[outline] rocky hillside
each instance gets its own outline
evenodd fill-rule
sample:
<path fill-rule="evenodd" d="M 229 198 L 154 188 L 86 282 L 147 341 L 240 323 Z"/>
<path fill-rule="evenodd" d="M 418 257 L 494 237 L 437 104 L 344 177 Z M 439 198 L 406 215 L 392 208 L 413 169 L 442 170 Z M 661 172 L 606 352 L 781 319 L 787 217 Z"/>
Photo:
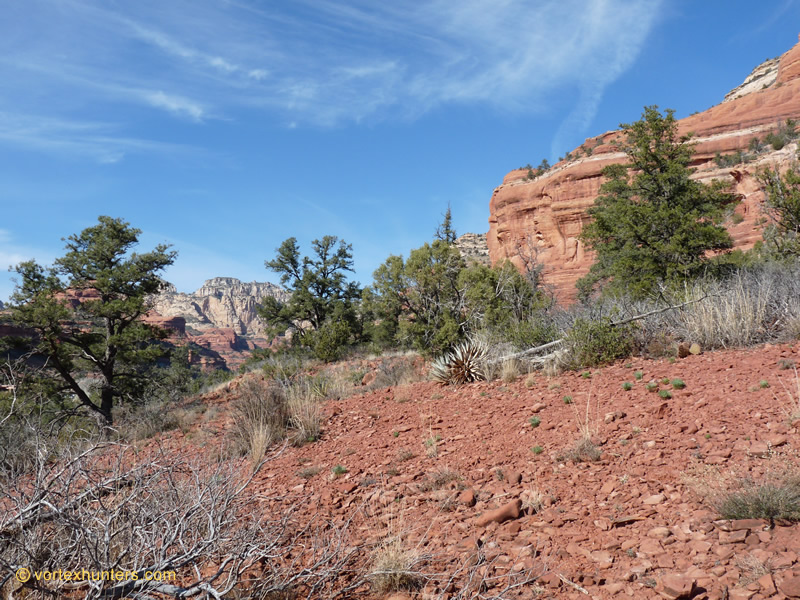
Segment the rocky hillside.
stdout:
<path fill-rule="evenodd" d="M 245 360 L 247 352 L 255 347 L 266 347 L 270 342 L 265 336 L 265 325 L 257 315 L 257 308 L 268 296 L 286 300 L 288 296 L 284 290 L 270 283 L 252 282 L 246 283 L 234 278 L 217 277 L 208 280 L 194 293 L 179 293 L 171 283 L 155 300 L 154 311 L 148 319 L 183 319 L 185 334 L 189 341 L 218 354 L 227 366 L 234 366 Z"/>
<path fill-rule="evenodd" d="M 455 241 L 455 245 L 459 250 L 463 258 L 468 262 L 475 262 L 489 266 L 491 263 L 485 234 L 465 233 Z"/>
<path fill-rule="evenodd" d="M 544 277 L 563 301 L 575 298 L 575 281 L 587 273 L 593 258 L 577 239 L 586 220 L 586 210 L 593 205 L 602 181 L 601 172 L 604 166 L 624 161 L 626 156 L 613 145 L 619 132 L 608 132 L 586 141 L 582 148 L 571 153 L 572 158 L 559 163 L 541 176 L 530 179 L 526 169 L 512 170 L 494 191 L 490 204 L 489 230 L 487 242 L 492 263 L 507 257 L 514 261 L 519 242 L 535 244 L 544 267 Z M 714 160 L 716 153 L 723 155 L 746 150 L 753 137 L 762 138 L 788 118 L 800 119 L 800 43 L 778 58 L 758 66 L 743 84 L 727 95 L 721 104 L 681 120 L 679 124 L 681 133 L 693 132 L 696 149 L 694 165 L 699 180 L 728 179 L 743 200 L 735 211 L 742 217 L 733 217 L 728 225 L 738 248 L 748 249 L 761 237 L 760 210 L 763 193 L 754 175 L 763 164 L 788 164 L 795 156 L 798 144 L 789 144 L 779 151 L 761 154 L 756 161 L 725 168 L 718 167 Z"/>
<path fill-rule="evenodd" d="M 800 361 L 797 343 L 687 356 L 676 361 L 633 359 L 589 373 L 566 373 L 556 377 L 533 375 L 510 381 L 444 387 L 425 382 L 370 388 L 353 385 L 353 395 L 326 401 L 322 437 L 316 442 L 283 450 L 259 476 L 250 493 L 254 506 L 278 516 L 292 506 L 301 524 L 321 517 L 348 529 L 347 548 L 356 548 L 367 570 L 381 541 L 395 535 L 417 560 L 415 570 L 430 578 L 418 593 L 347 595 L 372 599 L 472 598 L 478 595 L 456 596 L 467 577 L 464 571 L 451 582 L 435 573 L 453 574 L 476 563 L 490 588 L 484 598 L 687 600 L 782 600 L 800 597 L 800 523 L 779 519 L 723 519 L 715 509 L 712 490 L 739 490 L 742 481 L 764 482 L 787 471 L 797 474 L 800 439 L 800 408 L 795 371 L 785 366 Z M 194 433 L 172 432 L 163 443 L 181 453 L 190 447 L 210 457 L 224 441 L 239 380 L 203 399 L 216 421 L 204 421 Z M 530 577 L 524 593 L 500 595 L 502 588 Z M 380 366 L 351 363 L 356 372 Z M 576 443 L 591 433 L 591 446 Z M 583 456 L 596 445 L 595 455 Z"/>

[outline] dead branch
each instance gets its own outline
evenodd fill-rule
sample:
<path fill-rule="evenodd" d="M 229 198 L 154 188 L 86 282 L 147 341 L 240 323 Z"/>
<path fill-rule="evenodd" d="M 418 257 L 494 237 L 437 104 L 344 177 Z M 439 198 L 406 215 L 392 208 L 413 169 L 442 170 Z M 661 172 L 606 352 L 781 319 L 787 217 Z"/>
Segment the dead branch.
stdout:
<path fill-rule="evenodd" d="M 672 310 L 680 309 L 687 306 L 704 300 L 710 296 L 707 293 L 700 298 L 687 301 L 676 305 L 672 305 L 621 320 L 609 323 L 612 326 L 619 326 L 665 312 Z M 536 354 L 545 350 L 555 347 L 564 343 L 565 338 L 561 338 L 545 344 L 519 352 L 511 354 L 488 361 L 491 364 L 524 357 Z M 552 353 L 529 361 L 536 364 L 543 363 L 556 356 L 556 353 Z"/>

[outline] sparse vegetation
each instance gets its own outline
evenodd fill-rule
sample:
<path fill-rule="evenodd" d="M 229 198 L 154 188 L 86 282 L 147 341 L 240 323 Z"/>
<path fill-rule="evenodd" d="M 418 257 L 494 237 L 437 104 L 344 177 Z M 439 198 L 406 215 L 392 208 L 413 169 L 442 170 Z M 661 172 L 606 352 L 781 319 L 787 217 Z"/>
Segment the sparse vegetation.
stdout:
<path fill-rule="evenodd" d="M 287 399 L 282 389 L 256 378 L 243 379 L 238 390 L 238 397 L 232 408 L 234 425 L 232 431 L 232 435 L 237 448 L 241 453 L 250 455 L 252 467 L 256 468 L 261 462 L 270 445 L 285 437 L 290 418 Z"/>
<path fill-rule="evenodd" d="M 626 391 L 630 391 L 633 387 L 633 384 L 630 382 L 624 382 L 622 385 L 622 389 Z"/>

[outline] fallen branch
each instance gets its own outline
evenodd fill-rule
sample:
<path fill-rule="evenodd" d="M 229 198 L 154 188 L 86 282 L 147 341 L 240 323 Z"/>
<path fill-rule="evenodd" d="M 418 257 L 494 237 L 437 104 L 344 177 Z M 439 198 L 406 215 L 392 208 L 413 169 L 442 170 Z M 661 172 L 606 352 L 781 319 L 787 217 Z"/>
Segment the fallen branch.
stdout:
<path fill-rule="evenodd" d="M 687 301 L 677 305 L 674 305 L 654 310 L 619 321 L 610 323 L 611 326 L 618 326 L 646 318 L 647 317 L 669 311 L 682 308 L 688 305 L 703 301 L 710 296 L 707 294 L 702 297 L 697 299 Z M 541 352 L 562 344 L 566 338 L 561 338 L 545 344 L 519 352 L 497 358 L 487 362 L 490 364 L 523 357 Z M 554 357 L 557 353 L 553 353 L 531 360 L 531 362 L 538 364 Z"/>

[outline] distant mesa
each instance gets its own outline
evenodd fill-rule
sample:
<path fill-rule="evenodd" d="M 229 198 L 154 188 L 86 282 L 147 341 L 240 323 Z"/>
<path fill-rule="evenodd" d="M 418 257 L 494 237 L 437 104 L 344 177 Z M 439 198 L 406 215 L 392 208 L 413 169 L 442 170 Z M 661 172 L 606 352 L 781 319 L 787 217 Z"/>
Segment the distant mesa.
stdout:
<path fill-rule="evenodd" d="M 508 173 L 499 187 L 494 190 L 490 203 L 489 230 L 486 240 L 492 265 L 507 257 L 520 266 L 519 248 L 534 247 L 543 269 L 543 281 L 552 287 L 559 300 L 569 302 L 576 298 L 575 282 L 588 272 L 594 257 L 577 238 L 588 219 L 586 212 L 594 203 L 602 182 L 601 171 L 605 166 L 627 160 L 614 143 L 621 133 L 614 131 L 590 138 L 566 160 L 561 161 L 543 174 L 532 177 L 528 169 L 517 169 Z M 756 67 L 743 83 L 726 95 L 723 103 L 678 121 L 680 134 L 694 132 L 695 152 L 692 166 L 696 168 L 695 178 L 702 181 L 717 179 L 729 181 L 742 200 L 735 210 L 739 217 L 728 223 L 736 248 L 747 250 L 762 238 L 761 211 L 764 195 L 754 173 L 767 164 L 786 166 L 793 161 L 797 151 L 797 142 L 788 144 L 780 150 L 760 153 L 753 162 L 726 167 L 719 167 L 714 160 L 717 153 L 723 156 L 746 150 L 754 137 L 762 139 L 788 119 L 800 120 L 800 42 L 778 58 L 769 60 Z"/>
<path fill-rule="evenodd" d="M 184 334 L 188 341 L 219 355 L 230 368 L 236 366 L 245 360 L 252 349 L 270 346 L 270 341 L 266 336 L 266 325 L 257 314 L 257 307 L 269 296 L 285 302 L 289 296 L 285 290 L 269 282 L 252 282 L 246 283 L 232 277 L 216 277 L 208 280 L 194 293 L 178 293 L 174 285 L 167 283 L 163 292 L 154 298 L 154 307 L 147 320 L 160 319 L 166 329 L 177 329 L 180 318 L 184 323 Z"/>

